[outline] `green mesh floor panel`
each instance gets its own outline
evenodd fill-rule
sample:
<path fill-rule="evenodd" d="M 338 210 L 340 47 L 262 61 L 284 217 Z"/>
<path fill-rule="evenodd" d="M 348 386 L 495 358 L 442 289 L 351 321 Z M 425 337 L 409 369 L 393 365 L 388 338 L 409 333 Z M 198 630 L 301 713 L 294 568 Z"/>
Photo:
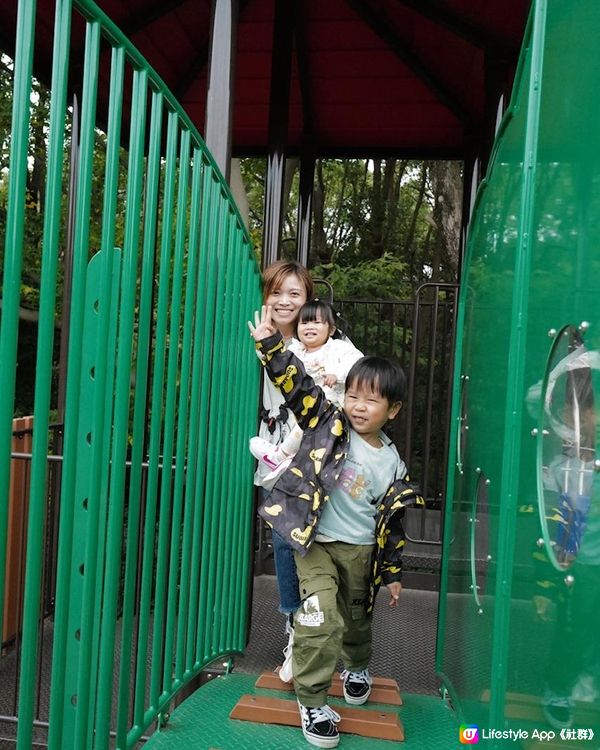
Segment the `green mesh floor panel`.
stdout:
<path fill-rule="evenodd" d="M 305 750 L 309 747 L 298 728 L 259 724 L 229 719 L 229 714 L 240 696 L 247 693 L 285 697 L 284 693 L 253 688 L 257 676 L 234 673 L 216 679 L 199 689 L 174 711 L 166 727 L 150 739 L 144 747 L 150 750 L 253 750 Z M 411 694 L 403 695 L 404 705 L 398 708 L 377 704 L 385 711 L 397 710 L 404 726 L 406 738 L 401 750 L 444 750 L 458 746 L 458 725 L 453 714 L 438 697 Z M 387 741 L 342 734 L 339 747 L 343 750 L 388 749 L 397 744 Z M 341 702 L 337 699 L 331 699 L 331 705 Z"/>

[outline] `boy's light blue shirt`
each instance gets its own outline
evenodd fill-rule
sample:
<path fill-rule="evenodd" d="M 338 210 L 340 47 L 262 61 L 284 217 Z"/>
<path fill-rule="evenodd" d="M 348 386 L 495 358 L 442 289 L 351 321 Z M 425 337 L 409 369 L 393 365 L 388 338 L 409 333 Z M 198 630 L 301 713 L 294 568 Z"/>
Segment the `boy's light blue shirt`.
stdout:
<path fill-rule="evenodd" d="M 351 429 L 349 451 L 345 461 L 336 488 L 330 493 L 330 500 L 325 504 L 320 518 L 316 541 L 339 541 L 360 545 L 372 545 L 375 540 L 375 519 L 377 504 L 404 466 L 396 450 L 384 433 L 380 433 L 381 447 L 377 448 L 369 444 L 357 433 Z"/>

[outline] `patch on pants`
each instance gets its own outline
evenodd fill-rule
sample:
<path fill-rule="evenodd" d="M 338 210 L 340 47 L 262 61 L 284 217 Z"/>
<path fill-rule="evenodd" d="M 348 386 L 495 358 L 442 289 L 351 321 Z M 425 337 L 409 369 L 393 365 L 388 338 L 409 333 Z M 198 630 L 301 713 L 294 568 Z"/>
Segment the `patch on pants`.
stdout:
<path fill-rule="evenodd" d="M 310 627 L 319 627 L 324 621 L 324 613 L 321 611 L 319 601 L 318 595 L 314 594 L 305 599 L 302 604 L 302 608 L 297 615 L 297 622 L 302 625 Z"/>

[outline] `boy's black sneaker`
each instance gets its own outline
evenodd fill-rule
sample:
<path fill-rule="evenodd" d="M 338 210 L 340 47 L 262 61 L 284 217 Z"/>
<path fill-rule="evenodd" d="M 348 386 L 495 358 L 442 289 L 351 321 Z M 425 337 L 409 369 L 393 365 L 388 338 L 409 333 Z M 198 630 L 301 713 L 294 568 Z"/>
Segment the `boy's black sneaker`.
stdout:
<path fill-rule="evenodd" d="M 340 675 L 342 681 L 344 697 L 347 703 L 354 705 L 362 705 L 367 701 L 372 689 L 372 679 L 367 668 L 359 671 L 343 670 Z"/>
<path fill-rule="evenodd" d="M 320 748 L 332 748 L 337 746 L 339 742 L 339 735 L 337 725 L 341 718 L 333 709 L 326 705 L 316 708 L 309 707 L 305 706 L 298 701 L 300 713 L 302 729 L 304 736 L 309 743 Z"/>

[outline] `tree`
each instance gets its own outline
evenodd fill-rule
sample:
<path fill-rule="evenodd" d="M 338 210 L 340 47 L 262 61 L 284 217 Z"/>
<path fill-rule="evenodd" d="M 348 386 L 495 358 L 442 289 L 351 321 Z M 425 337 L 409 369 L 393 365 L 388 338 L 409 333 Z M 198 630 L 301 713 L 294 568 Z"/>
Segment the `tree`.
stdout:
<path fill-rule="evenodd" d="M 351 270 L 360 267 L 364 278 L 383 273 L 375 286 L 380 295 L 410 295 L 424 281 L 454 281 L 456 277 L 462 204 L 461 165 L 457 162 L 422 162 L 405 160 L 321 159 L 316 163 L 313 199 L 313 220 L 310 265 L 331 282 L 336 278 L 336 295 L 340 283 L 341 269 L 345 269 L 347 278 L 355 279 L 355 286 L 342 285 L 349 296 L 365 297 L 365 286 Z M 252 159 L 242 161 L 242 171 L 246 182 L 250 206 L 252 239 L 259 248 L 262 230 L 265 169 L 264 161 Z M 297 160 L 290 160 L 287 165 L 282 244 L 282 257 L 291 258 L 295 255 L 297 192 Z M 397 258 L 404 267 L 402 283 L 391 286 L 385 263 L 376 262 L 387 257 Z"/>

